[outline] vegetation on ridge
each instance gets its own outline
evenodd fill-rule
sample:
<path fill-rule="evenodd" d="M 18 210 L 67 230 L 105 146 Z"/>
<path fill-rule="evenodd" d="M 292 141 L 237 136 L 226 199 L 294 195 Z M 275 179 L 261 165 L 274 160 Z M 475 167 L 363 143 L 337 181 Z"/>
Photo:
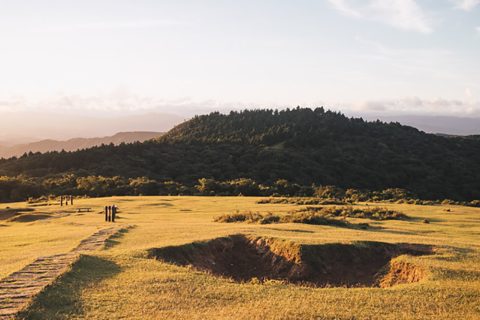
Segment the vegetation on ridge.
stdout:
<path fill-rule="evenodd" d="M 367 122 L 362 119 L 348 118 L 344 115 L 319 108 L 313 110 L 297 108 L 284 110 L 248 110 L 225 115 L 218 113 L 196 117 L 176 127 L 156 141 L 128 144 L 117 146 L 108 145 L 75 152 L 52 152 L 44 154 L 29 154 L 17 159 L 0 160 L 0 175 L 28 181 L 19 192 L 22 197 L 34 196 L 30 181 L 40 185 L 52 180 L 59 189 L 65 188 L 56 182 L 69 175 L 75 180 L 90 180 L 94 177 L 100 177 L 106 181 L 132 181 L 129 179 L 146 179 L 150 185 L 177 184 L 193 191 L 199 179 L 205 178 L 209 184 L 205 190 L 196 192 L 206 194 L 208 189 L 211 194 L 233 194 L 230 182 L 241 178 L 250 179 L 254 184 L 272 186 L 277 180 L 287 180 L 290 184 L 309 189 L 313 185 L 334 185 L 344 189 L 379 190 L 390 188 L 401 188 L 411 191 L 423 199 L 437 199 L 474 200 L 480 193 L 480 140 L 431 135 L 397 123 Z M 135 194 L 130 188 L 120 188 L 115 194 Z M 165 194 L 158 190 L 153 194 Z"/>
<path fill-rule="evenodd" d="M 250 211 L 242 212 L 238 211 L 232 214 L 226 214 L 220 215 L 214 218 L 215 222 L 231 223 L 242 222 L 262 224 L 283 223 L 300 223 L 318 225 L 328 225 L 344 227 L 355 226 L 346 220 L 348 218 L 355 218 L 375 220 L 404 220 L 409 218 L 407 215 L 398 211 L 378 207 L 356 208 L 350 206 L 346 207 L 308 207 L 282 215 L 270 213 L 263 214 L 259 212 L 254 212 Z M 364 228 L 369 225 L 364 223 L 358 226 Z"/>

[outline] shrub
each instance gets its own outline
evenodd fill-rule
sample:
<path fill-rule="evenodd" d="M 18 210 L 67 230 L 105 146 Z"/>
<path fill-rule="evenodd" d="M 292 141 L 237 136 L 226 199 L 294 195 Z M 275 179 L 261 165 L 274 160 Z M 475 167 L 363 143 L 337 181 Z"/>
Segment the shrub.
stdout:
<path fill-rule="evenodd" d="M 339 199 L 331 198 L 320 199 L 318 198 L 300 198 L 296 197 L 294 198 L 268 198 L 257 201 L 257 204 L 284 204 L 307 205 L 343 205 L 347 203 Z"/>
<path fill-rule="evenodd" d="M 283 216 L 275 215 L 271 213 L 268 213 L 264 215 L 257 212 L 249 212 L 243 213 L 237 212 L 233 214 L 225 214 L 214 218 L 215 222 L 229 223 L 242 222 L 263 224 L 284 223 L 299 223 L 317 225 L 329 225 L 343 227 L 353 226 L 345 220 L 341 220 L 326 216 L 320 213 L 310 212 L 294 212 Z M 361 228 L 365 228 L 365 224 L 362 224 Z"/>
<path fill-rule="evenodd" d="M 469 204 L 469 206 L 476 207 L 480 207 L 480 200 L 472 200 Z"/>
<path fill-rule="evenodd" d="M 344 227 L 348 226 L 348 222 L 343 220 L 334 219 L 321 214 L 309 212 L 295 212 L 297 213 L 292 213 L 285 216 L 279 220 L 283 223 L 300 223 L 316 225 L 327 225 L 340 226 Z"/>
<path fill-rule="evenodd" d="M 374 220 L 399 220 L 408 219 L 408 216 L 400 212 L 379 207 L 356 208 L 354 207 L 351 206 L 347 207 L 307 207 L 298 211 L 301 212 L 311 212 L 318 213 L 324 216 L 330 217 L 355 218 L 362 218 Z"/>
<path fill-rule="evenodd" d="M 232 223 L 237 222 L 243 222 L 254 223 L 265 224 L 276 223 L 279 221 L 279 217 L 274 215 L 270 213 L 263 215 L 257 212 L 253 212 L 249 211 L 244 213 L 237 212 L 233 214 L 225 214 L 214 218 L 214 222 Z"/>

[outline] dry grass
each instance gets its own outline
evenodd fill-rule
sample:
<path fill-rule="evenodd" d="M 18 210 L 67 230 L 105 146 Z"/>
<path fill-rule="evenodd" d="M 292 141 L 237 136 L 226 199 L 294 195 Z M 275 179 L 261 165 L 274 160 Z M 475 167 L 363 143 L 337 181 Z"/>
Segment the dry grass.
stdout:
<path fill-rule="evenodd" d="M 283 223 L 297 223 L 317 225 L 329 225 L 343 227 L 351 226 L 350 224 L 344 220 L 332 218 L 317 212 L 296 212 L 283 215 L 275 215 L 271 213 L 262 214 L 258 212 L 250 212 L 241 213 L 239 212 L 232 214 L 224 214 L 214 218 L 214 222 L 231 223 L 240 222 L 264 224 Z"/>
<path fill-rule="evenodd" d="M 354 218 L 358 218 L 376 220 L 406 220 L 410 218 L 407 215 L 401 212 L 382 207 L 366 207 L 362 208 L 350 206 L 345 207 L 307 207 L 298 211 L 303 212 L 308 212 L 313 213 L 327 217 Z"/>
<path fill-rule="evenodd" d="M 254 212 L 250 211 L 242 213 L 238 211 L 232 214 L 225 214 L 218 216 L 214 218 L 214 222 L 229 223 L 241 222 L 252 223 L 265 224 L 278 223 L 282 222 L 280 216 L 270 213 L 262 214 L 258 212 Z"/>
<path fill-rule="evenodd" d="M 480 319 L 480 272 L 478 268 L 480 264 L 480 208 L 454 206 L 417 206 L 405 204 L 382 204 L 385 208 L 407 214 L 411 220 L 381 220 L 371 222 L 375 228 L 365 230 L 330 226 L 292 223 L 276 224 L 214 223 L 213 218 L 225 212 L 244 211 L 258 212 L 263 215 L 271 211 L 283 216 L 299 208 L 296 204 L 256 204 L 261 198 L 239 197 L 120 197 L 111 198 L 78 200 L 71 210 L 77 207 L 92 207 L 93 213 L 77 214 L 55 206 L 41 207 L 42 214 L 59 215 L 57 219 L 40 220 L 24 223 L 3 220 L 0 229 L 0 278 L 18 269 L 40 256 L 68 251 L 93 232 L 108 225 L 99 213 L 106 204 L 117 204 L 120 208 L 118 222 L 137 226 L 116 239 L 108 249 L 83 258 L 72 270 L 55 285 L 42 294 L 24 316 L 31 319 L 263 319 Z M 427 271 L 427 279 L 417 284 L 402 285 L 387 289 L 375 288 L 308 288 L 278 281 L 238 283 L 187 268 L 147 258 L 147 249 L 190 243 L 238 233 L 255 236 L 280 238 L 304 244 L 362 241 L 427 244 L 437 246 L 436 255 L 418 257 L 404 256 L 398 257 L 398 262 L 412 263 Z M 25 203 L 9 204 L 12 208 L 25 207 Z M 348 218 L 353 223 L 364 222 L 362 218 Z M 368 208 L 363 203 L 353 208 Z M 422 223 L 427 218 L 430 224 Z"/>
<path fill-rule="evenodd" d="M 270 197 L 272 198 L 264 198 L 257 201 L 258 204 L 285 204 L 308 205 L 344 205 L 348 203 L 340 199 L 308 198 L 304 197 L 300 197 L 280 198 Z"/>
<path fill-rule="evenodd" d="M 299 223 L 317 225 L 327 225 L 341 227 L 361 227 L 365 228 L 369 226 L 367 223 L 353 224 L 347 221 L 347 218 L 356 218 L 382 221 L 383 220 L 406 220 L 410 218 L 405 214 L 397 211 L 379 207 L 370 207 L 360 208 L 351 206 L 341 207 L 313 207 L 309 206 L 285 215 L 274 214 L 270 212 L 263 214 L 259 212 L 254 212 L 250 211 L 242 212 L 238 211 L 232 214 L 223 214 L 214 218 L 214 222 L 229 223 L 241 222 L 262 224 L 285 223 Z"/>

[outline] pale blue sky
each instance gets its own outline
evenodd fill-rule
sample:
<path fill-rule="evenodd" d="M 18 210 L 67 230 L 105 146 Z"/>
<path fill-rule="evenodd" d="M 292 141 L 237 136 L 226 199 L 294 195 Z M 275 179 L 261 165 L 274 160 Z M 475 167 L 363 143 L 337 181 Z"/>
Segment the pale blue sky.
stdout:
<path fill-rule="evenodd" d="M 229 0 L 173 0 L 169 1 L 123 0 L 43 0 L 0 0 L 0 110 L 43 109 L 102 111 L 108 110 L 141 112 L 158 110 L 180 113 L 184 110 L 252 106 L 310 106 L 323 104 L 334 108 L 380 112 L 440 114 L 463 116 L 480 116 L 480 0 Z"/>

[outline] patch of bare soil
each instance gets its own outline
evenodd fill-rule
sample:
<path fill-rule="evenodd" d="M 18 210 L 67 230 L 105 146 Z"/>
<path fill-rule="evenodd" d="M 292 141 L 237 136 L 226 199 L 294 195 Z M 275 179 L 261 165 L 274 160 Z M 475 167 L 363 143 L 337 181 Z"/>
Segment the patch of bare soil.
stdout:
<path fill-rule="evenodd" d="M 425 270 L 411 263 L 402 261 L 391 261 L 389 265 L 384 271 L 388 272 L 379 278 L 379 283 L 380 287 L 389 287 L 400 284 L 404 284 L 418 282 L 425 277 Z"/>
<path fill-rule="evenodd" d="M 414 255 L 422 255 L 431 253 L 432 248 L 424 245 L 404 244 L 393 244 L 377 242 L 357 242 L 349 244 L 336 243 L 317 245 L 302 245 L 286 241 L 269 238 L 249 237 L 242 235 L 234 235 L 203 242 L 196 242 L 180 246 L 173 246 L 149 250 L 149 257 L 183 266 L 190 265 L 197 269 L 220 276 L 227 277 L 239 282 L 249 281 L 254 278 L 261 280 L 273 279 L 286 281 L 291 283 L 304 284 L 322 287 L 329 286 L 356 287 L 386 287 L 402 283 L 419 282 L 424 276 L 424 271 L 414 265 L 391 260 L 402 254 Z"/>

